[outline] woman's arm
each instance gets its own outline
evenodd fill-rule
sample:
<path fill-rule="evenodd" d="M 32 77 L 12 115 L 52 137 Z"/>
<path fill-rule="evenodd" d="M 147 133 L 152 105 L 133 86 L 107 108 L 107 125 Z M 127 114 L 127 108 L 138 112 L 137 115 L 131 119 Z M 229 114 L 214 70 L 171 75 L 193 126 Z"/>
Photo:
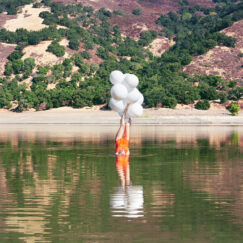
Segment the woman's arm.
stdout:
<path fill-rule="evenodd" d="M 118 140 L 123 137 L 123 136 L 125 125 L 124 118 L 125 120 L 124 114 L 121 118 L 120 125 L 120 127 L 116 135 L 116 140 Z"/>

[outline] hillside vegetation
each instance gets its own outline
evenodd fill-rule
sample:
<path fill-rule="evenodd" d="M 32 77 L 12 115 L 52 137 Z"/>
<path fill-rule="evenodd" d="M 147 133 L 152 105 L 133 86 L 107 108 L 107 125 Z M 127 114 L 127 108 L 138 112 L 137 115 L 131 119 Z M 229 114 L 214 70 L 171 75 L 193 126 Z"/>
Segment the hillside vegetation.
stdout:
<path fill-rule="evenodd" d="M 170 11 L 167 15 L 160 15 L 154 23 L 159 27 L 155 29 L 142 30 L 137 40 L 123 35 L 120 26 L 112 24 L 112 17 L 125 14 L 117 9 L 112 11 L 102 8 L 96 10 L 90 6 L 79 4 L 68 4 L 64 5 L 50 0 L 44 0 L 33 4 L 33 8 L 49 8 L 38 15 L 46 27 L 37 31 L 33 31 L 21 28 L 15 31 L 11 31 L 4 28 L 0 29 L 0 42 L 8 44 L 15 44 L 16 48 L 9 56 L 4 68 L 4 73 L 0 80 L 0 107 L 17 111 L 22 111 L 32 108 L 40 110 L 63 106 L 79 107 L 106 104 L 110 97 L 109 73 L 113 70 L 118 69 L 125 73 L 134 73 L 140 78 L 139 88 L 145 96 L 145 107 L 160 106 L 174 108 L 177 103 L 186 104 L 193 104 L 198 101 L 198 107 L 211 101 L 219 100 L 224 104 L 228 100 L 237 101 L 242 98 L 243 90 L 235 80 L 225 79 L 219 76 L 209 75 L 189 74 L 182 71 L 195 57 L 203 54 L 217 46 L 234 47 L 238 40 L 221 32 L 243 18 L 243 6 L 242 2 L 231 0 L 215 0 L 215 7 L 207 8 L 196 5 L 190 5 L 190 1 L 181 1 L 180 7 L 177 12 Z M 153 56 L 148 47 L 158 36 L 174 40 L 175 44 L 158 57 Z M 55 63 L 41 63 L 35 55 L 25 56 L 29 47 L 46 46 L 45 52 L 55 57 Z M 22 4 L 28 4 L 33 1 L 28 0 L 12 1 L 0 1 L 0 10 L 12 15 L 13 9 Z M 136 15 L 133 11 L 125 15 L 129 17 Z M 142 9 L 139 15 L 144 17 Z"/>

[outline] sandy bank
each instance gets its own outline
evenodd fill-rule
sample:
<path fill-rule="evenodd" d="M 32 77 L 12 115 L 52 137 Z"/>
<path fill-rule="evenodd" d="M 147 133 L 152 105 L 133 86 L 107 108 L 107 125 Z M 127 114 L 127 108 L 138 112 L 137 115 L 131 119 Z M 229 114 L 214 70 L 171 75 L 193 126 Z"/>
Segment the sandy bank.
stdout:
<path fill-rule="evenodd" d="M 3 110 L 0 110 L 0 124 L 99 124 L 104 125 L 115 124 L 119 124 L 119 116 L 114 111 L 106 111 L 91 109 L 73 109 L 69 107 L 64 107 L 45 111 L 41 111 L 37 112 L 31 111 L 20 113 L 16 113 Z M 203 111 L 194 109 L 166 109 L 163 108 L 159 109 L 145 109 L 142 117 L 133 119 L 133 124 L 144 125 L 243 125 L 243 112 L 242 110 L 238 116 L 232 116 L 226 109 L 215 109 L 207 111 Z"/>

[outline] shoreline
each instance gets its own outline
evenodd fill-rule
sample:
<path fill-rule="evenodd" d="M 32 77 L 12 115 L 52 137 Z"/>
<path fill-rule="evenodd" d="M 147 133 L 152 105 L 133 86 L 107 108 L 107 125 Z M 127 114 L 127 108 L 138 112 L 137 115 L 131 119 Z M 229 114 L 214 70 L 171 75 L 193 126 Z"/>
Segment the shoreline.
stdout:
<path fill-rule="evenodd" d="M 74 109 L 69 107 L 62 107 L 60 108 L 43 111 L 28 111 L 20 113 L 17 113 L 4 110 L 0 110 L 0 125 L 23 124 L 69 124 L 92 125 L 118 125 L 120 118 L 115 111 L 99 110 L 97 107 L 91 108 Z M 186 107 L 187 108 L 171 109 L 160 108 L 158 109 L 144 109 L 144 113 L 142 117 L 132 119 L 132 123 L 136 125 L 187 125 L 220 125 L 227 126 L 236 125 L 243 126 L 243 113 L 242 109 L 238 116 L 233 116 L 225 109 L 214 109 L 206 111 L 198 110 Z"/>

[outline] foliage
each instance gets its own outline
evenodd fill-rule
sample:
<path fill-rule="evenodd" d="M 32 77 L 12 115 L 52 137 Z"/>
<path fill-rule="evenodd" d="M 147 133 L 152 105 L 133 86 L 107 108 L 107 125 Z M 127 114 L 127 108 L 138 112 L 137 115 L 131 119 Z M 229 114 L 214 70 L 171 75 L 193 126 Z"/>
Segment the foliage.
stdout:
<path fill-rule="evenodd" d="M 142 14 L 142 10 L 139 8 L 137 8 L 132 11 L 133 14 L 138 16 Z"/>
<path fill-rule="evenodd" d="M 152 42 L 157 36 L 157 32 L 153 30 L 149 30 L 151 31 L 145 31 L 141 32 L 139 42 L 138 40 L 138 44 L 143 45 L 141 46 L 146 46 Z"/>
<path fill-rule="evenodd" d="M 218 93 L 216 89 L 217 88 L 212 87 L 206 83 L 200 83 L 199 87 L 200 93 L 199 93 L 201 98 L 203 99 L 210 100 L 216 100 L 218 97 Z"/>
<path fill-rule="evenodd" d="M 60 57 L 64 56 L 65 52 L 65 48 L 58 43 L 57 41 L 53 41 L 48 47 L 47 51 L 50 52 L 51 52 L 58 57 Z"/>
<path fill-rule="evenodd" d="M 20 59 L 24 54 L 20 51 L 15 51 L 13 52 L 8 56 L 8 60 L 12 61 L 18 59 Z"/>
<path fill-rule="evenodd" d="M 226 93 L 221 92 L 221 94 L 220 92 L 218 96 L 220 100 L 220 104 L 225 104 L 227 101 L 227 97 Z"/>
<path fill-rule="evenodd" d="M 92 8 L 81 4 L 65 5 L 47 0 L 40 2 L 51 8 L 51 12 L 41 12 L 40 16 L 48 27 L 38 31 L 28 31 L 24 29 L 19 29 L 13 32 L 0 28 L 0 42 L 17 44 L 15 51 L 9 55 L 4 72 L 6 79 L 1 79 L 0 88 L 5 91 L 1 93 L 0 100 L 1 107 L 8 108 L 12 102 L 17 103 L 19 111 L 31 108 L 39 109 L 41 107 L 47 109 L 67 105 L 75 107 L 89 106 L 107 103 L 110 97 L 110 85 L 108 78 L 111 71 L 118 69 L 125 73 L 134 73 L 138 76 L 140 81 L 139 88 L 144 95 L 146 108 L 160 106 L 174 108 L 177 103 L 186 104 L 192 104 L 197 100 L 215 100 L 219 98 L 221 103 L 225 103 L 227 99 L 238 100 L 242 97 L 242 89 L 234 81 L 228 82 L 218 76 L 210 75 L 191 75 L 181 72 L 184 65 L 188 65 L 194 56 L 202 54 L 217 45 L 235 46 L 235 39 L 218 32 L 243 17 L 240 11 L 242 5 L 231 1 L 213 9 L 209 9 L 198 6 L 187 7 L 187 1 L 181 1 L 182 7 L 176 12 L 169 12 L 166 16 L 162 14 L 156 23 L 164 26 L 160 34 L 174 39 L 177 43 L 159 57 L 154 57 L 152 53 L 144 47 L 149 45 L 157 36 L 157 32 L 153 30 L 143 31 L 138 41 L 132 39 L 128 37 L 122 38 L 120 26 L 110 24 L 109 19 L 113 14 L 125 14 L 118 11 L 112 12 L 103 8 L 95 12 Z M 30 58 L 22 60 L 23 55 L 22 50 L 26 45 L 34 45 L 46 40 L 53 40 L 48 50 L 59 56 L 63 56 L 66 49 L 57 42 L 64 38 L 68 38 L 70 49 L 78 50 L 80 45 L 86 50 L 72 55 L 69 59 L 65 59 L 61 64 L 50 66 L 39 66 L 37 73 L 33 75 L 32 84 L 29 91 L 24 85 L 18 84 L 32 74 L 35 63 L 34 59 Z M 85 59 L 92 58 L 88 50 L 92 50 L 103 60 L 100 65 L 87 64 Z M 47 85 L 55 82 L 56 88 L 47 91 Z M 199 101 L 196 106 L 206 106 L 208 101 Z M 78 73 L 72 73 L 74 64 L 79 68 Z M 202 11 L 206 16 L 199 16 L 197 11 Z M 57 25 L 66 26 L 57 30 Z M 142 14 L 141 9 L 137 14 Z"/>
<path fill-rule="evenodd" d="M 80 43 L 78 39 L 77 38 L 73 38 L 69 40 L 69 48 L 74 50 L 78 50 L 79 48 Z"/>
<path fill-rule="evenodd" d="M 177 103 L 177 101 L 175 97 L 165 97 L 162 102 L 162 106 L 168 108 L 172 108 L 172 109 L 176 107 Z"/>
<path fill-rule="evenodd" d="M 114 10 L 113 13 L 115 15 L 124 15 L 124 14 L 123 10 L 119 9 L 118 10 Z"/>
<path fill-rule="evenodd" d="M 208 100 L 201 100 L 197 102 L 195 106 L 196 109 L 203 110 L 208 110 L 210 108 L 210 104 Z"/>
<path fill-rule="evenodd" d="M 237 88 L 233 88 L 229 91 L 228 95 L 228 99 L 231 100 L 237 101 L 241 99 L 243 96 L 243 87 L 235 87 Z"/>
<path fill-rule="evenodd" d="M 4 12 L 4 10 L 5 12 L 6 10 L 9 15 L 13 15 L 17 14 L 17 8 L 20 6 L 34 2 L 33 0 L 14 0 L 8 1 L 4 0 L 0 0 L 0 13 Z"/>
<path fill-rule="evenodd" d="M 240 110 L 240 105 L 237 103 L 231 103 L 227 108 L 231 113 L 233 115 L 238 115 Z"/>

